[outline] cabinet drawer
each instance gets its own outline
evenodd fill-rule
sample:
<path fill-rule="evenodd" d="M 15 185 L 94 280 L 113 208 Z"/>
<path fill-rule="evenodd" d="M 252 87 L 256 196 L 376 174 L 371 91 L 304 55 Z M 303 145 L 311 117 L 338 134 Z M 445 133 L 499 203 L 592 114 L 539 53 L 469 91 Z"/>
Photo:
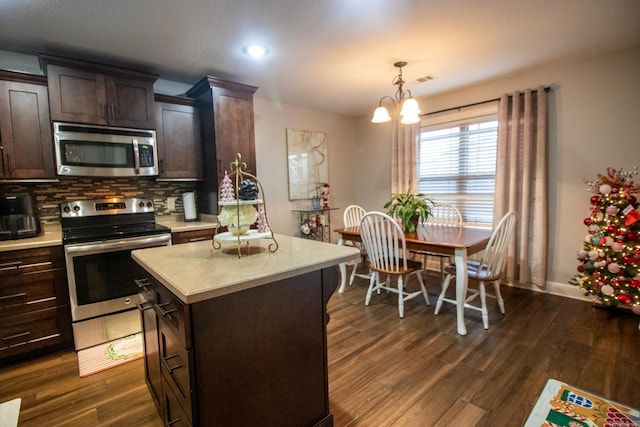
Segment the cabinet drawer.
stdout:
<path fill-rule="evenodd" d="M 172 233 L 172 244 L 178 244 L 187 243 L 206 240 L 212 240 L 215 233 L 215 228 L 209 229 L 178 232 Z"/>
<path fill-rule="evenodd" d="M 0 318 L 21 314 L 59 305 L 67 305 L 66 297 L 66 293 L 60 294 L 60 289 L 64 289 L 66 285 L 66 275 L 64 270 L 57 269 L 6 277 L 2 279 L 3 283 L 0 286 Z"/>
<path fill-rule="evenodd" d="M 179 342 L 164 320 L 158 321 L 159 335 L 159 347 L 161 370 L 168 386 L 174 394 L 176 399 L 191 422 L 192 402 L 195 385 L 194 379 L 192 376 L 194 372 L 193 365 L 193 354 L 192 350 L 186 350 Z"/>
<path fill-rule="evenodd" d="M 0 277 L 4 277 L 18 275 L 59 268 L 64 268 L 64 255 L 62 247 L 48 247 L 44 248 L 0 252 Z"/>
<path fill-rule="evenodd" d="M 186 348 L 191 348 L 190 307 L 182 302 L 163 286 L 142 267 L 137 266 L 137 278 L 135 281 L 139 288 L 138 292 L 142 304 L 150 303 L 156 311 L 158 318 L 164 320 L 167 328 L 173 332 L 182 346 Z"/>
<path fill-rule="evenodd" d="M 191 339 L 189 315 L 189 306 L 185 306 L 182 302 L 167 290 L 160 285 L 156 285 L 153 305 L 158 315 L 159 319 L 163 320 L 163 325 L 172 332 L 184 348 L 191 348 Z"/>
<path fill-rule="evenodd" d="M 12 317 L 8 323 L 6 320 L 0 328 L 0 358 L 2 358 L 63 343 L 70 340 L 70 328 L 65 327 L 66 323 L 70 323 L 68 312 L 68 307 L 64 306 L 45 309 L 18 316 Z"/>
<path fill-rule="evenodd" d="M 189 427 L 192 425 L 189 419 L 185 414 L 185 413 L 178 402 L 174 394 L 168 388 L 166 383 L 167 381 L 163 376 L 162 380 L 163 388 L 164 425 L 175 427 Z"/>

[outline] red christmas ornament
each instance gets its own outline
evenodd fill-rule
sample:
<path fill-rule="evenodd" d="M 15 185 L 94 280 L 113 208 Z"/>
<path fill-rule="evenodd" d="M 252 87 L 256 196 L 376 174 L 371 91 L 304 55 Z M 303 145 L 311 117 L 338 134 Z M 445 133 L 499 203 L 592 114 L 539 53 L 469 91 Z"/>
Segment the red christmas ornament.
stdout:
<path fill-rule="evenodd" d="M 579 273 L 583 273 L 584 272 L 584 268 L 583 265 L 579 265 L 577 268 L 577 270 Z"/>
<path fill-rule="evenodd" d="M 608 233 L 613 234 L 617 234 L 619 230 L 615 225 L 609 225 L 607 228 Z"/>
<path fill-rule="evenodd" d="M 629 195 L 627 199 L 629 203 L 629 204 L 633 205 L 637 202 L 637 198 L 635 196 L 631 195 Z"/>
<path fill-rule="evenodd" d="M 624 255 L 622 258 L 623 263 L 626 265 L 631 264 L 633 262 L 634 258 L 628 255 Z"/>
<path fill-rule="evenodd" d="M 584 222 L 584 224 L 588 226 L 589 225 L 592 223 L 592 219 L 590 217 L 586 217 L 588 218 L 585 218 L 583 222 Z"/>
<path fill-rule="evenodd" d="M 634 279 L 633 279 L 629 282 L 629 286 L 633 288 L 640 288 L 640 280 Z"/>
<path fill-rule="evenodd" d="M 636 232 L 627 232 L 625 235 L 625 239 L 628 241 L 632 242 L 637 240 L 638 238 L 638 236 Z"/>
<path fill-rule="evenodd" d="M 600 196 L 596 195 L 595 195 L 590 198 L 592 206 L 593 205 L 595 205 L 599 204 L 600 200 L 601 200 Z"/>
<path fill-rule="evenodd" d="M 616 298 L 617 298 L 618 301 L 624 304 L 628 304 L 631 302 L 631 298 L 628 295 L 624 294 L 618 294 Z"/>

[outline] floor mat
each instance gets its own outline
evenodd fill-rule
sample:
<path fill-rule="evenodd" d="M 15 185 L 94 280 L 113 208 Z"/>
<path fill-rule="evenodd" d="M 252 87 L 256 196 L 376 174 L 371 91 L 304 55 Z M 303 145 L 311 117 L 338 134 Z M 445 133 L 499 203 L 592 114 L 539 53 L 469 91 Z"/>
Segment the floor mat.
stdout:
<path fill-rule="evenodd" d="M 549 379 L 530 415 L 524 427 L 556 426 L 563 427 L 640 427 L 640 413 L 636 410 L 598 396 L 553 379 Z"/>
<path fill-rule="evenodd" d="M 142 336 L 141 332 L 136 334 L 125 337 L 96 346 L 81 350 L 77 352 L 80 377 L 84 377 L 141 358 L 144 354 Z"/>

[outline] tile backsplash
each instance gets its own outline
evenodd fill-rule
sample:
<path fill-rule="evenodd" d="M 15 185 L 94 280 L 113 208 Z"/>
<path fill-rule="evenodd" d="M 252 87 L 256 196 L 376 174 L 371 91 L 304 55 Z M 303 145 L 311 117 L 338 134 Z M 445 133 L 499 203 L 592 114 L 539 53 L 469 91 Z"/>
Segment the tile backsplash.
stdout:
<path fill-rule="evenodd" d="M 154 199 L 156 213 L 160 215 L 172 213 L 183 213 L 182 193 L 196 190 L 196 182 L 188 182 L 158 181 L 153 178 L 95 178 L 59 177 L 58 182 L 44 183 L 16 183 L 0 184 L 0 194 L 28 193 L 35 196 L 41 223 L 56 223 L 60 222 L 59 213 L 59 203 L 66 201 L 94 199 L 112 197 L 138 197 Z M 169 212 L 167 205 L 167 197 L 177 197 L 175 211 Z"/>

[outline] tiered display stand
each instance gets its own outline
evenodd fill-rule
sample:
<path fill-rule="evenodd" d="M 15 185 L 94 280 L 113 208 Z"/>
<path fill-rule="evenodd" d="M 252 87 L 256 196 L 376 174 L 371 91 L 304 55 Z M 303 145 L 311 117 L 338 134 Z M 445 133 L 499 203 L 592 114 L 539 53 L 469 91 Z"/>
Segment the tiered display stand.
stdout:
<path fill-rule="evenodd" d="M 268 247 L 269 252 L 275 252 L 278 248 L 278 244 L 268 223 L 263 187 L 257 177 L 247 172 L 247 164 L 241 161 L 241 156 L 238 152 L 235 161 L 230 164 L 230 179 L 235 182 L 232 194 L 229 194 L 229 183 L 221 182 L 219 186 L 218 199 L 218 206 L 219 218 L 223 209 L 231 208 L 236 210 L 230 214 L 234 219 L 229 223 L 222 224 L 219 219 L 212 245 L 214 249 L 219 250 L 223 248 L 223 243 L 236 243 L 238 257 L 258 252 L 259 248 L 251 248 L 249 242 L 260 239 L 269 239 L 273 241 Z M 246 180 L 253 181 L 258 187 L 262 197 L 248 200 L 241 200 L 239 190 L 240 184 Z M 257 210 L 257 219 L 258 229 L 249 228 L 250 224 L 241 224 L 241 211 L 246 206 L 254 206 Z M 218 232 L 221 226 L 227 227 L 230 231 Z"/>

